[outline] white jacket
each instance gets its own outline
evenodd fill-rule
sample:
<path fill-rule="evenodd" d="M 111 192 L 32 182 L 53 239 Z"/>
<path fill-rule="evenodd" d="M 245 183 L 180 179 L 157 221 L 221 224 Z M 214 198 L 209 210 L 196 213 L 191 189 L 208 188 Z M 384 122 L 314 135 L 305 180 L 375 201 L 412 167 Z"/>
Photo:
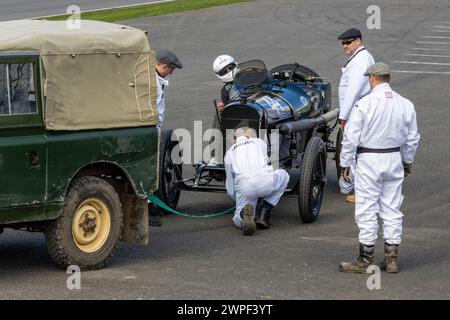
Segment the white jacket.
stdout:
<path fill-rule="evenodd" d="M 161 127 L 164 121 L 165 113 L 165 92 L 164 94 L 165 89 L 169 84 L 169 83 L 168 79 L 166 79 L 160 76 L 156 72 L 157 92 L 157 96 L 156 100 L 157 108 L 159 116 L 159 122 L 158 126 L 160 126 Z"/>
<path fill-rule="evenodd" d="M 226 153 L 224 161 L 226 172 L 226 187 L 228 195 L 234 199 L 235 199 L 235 184 L 239 184 L 242 180 L 251 178 L 258 176 L 270 175 L 273 171 L 273 166 L 268 165 L 267 144 L 262 139 L 254 138 L 238 137 L 236 143 L 232 145 Z"/>
<path fill-rule="evenodd" d="M 392 90 L 388 83 L 383 83 L 378 85 L 366 96 L 357 102 L 351 113 L 349 120 L 345 128 L 340 159 L 342 167 L 349 167 L 353 158 L 355 157 L 357 147 L 362 147 L 376 149 L 381 149 L 401 147 L 402 162 L 412 163 L 415 157 L 420 137 L 417 127 L 416 113 L 413 105 L 411 102 Z"/>
<path fill-rule="evenodd" d="M 338 119 L 347 120 L 354 105 L 359 99 L 370 92 L 370 86 L 367 78 L 364 74 L 367 68 L 374 64 L 375 62 L 371 54 L 362 46 L 350 57 L 346 65 L 342 70 L 342 74 L 338 90 L 339 103 L 340 111 Z"/>

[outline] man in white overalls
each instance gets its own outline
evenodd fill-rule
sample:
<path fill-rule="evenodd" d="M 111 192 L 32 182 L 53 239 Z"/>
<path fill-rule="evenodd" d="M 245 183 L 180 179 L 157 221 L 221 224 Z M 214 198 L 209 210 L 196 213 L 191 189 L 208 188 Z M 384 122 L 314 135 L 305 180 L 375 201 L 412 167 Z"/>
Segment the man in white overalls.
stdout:
<path fill-rule="evenodd" d="M 363 46 L 361 33 L 358 29 L 350 28 L 337 37 L 341 42 L 346 54 L 350 57 L 345 65 L 342 69 L 342 74 L 338 90 L 340 112 L 339 115 L 339 124 L 342 130 L 345 130 L 345 125 L 348 120 L 353 107 L 357 101 L 370 92 L 370 88 L 368 80 L 364 75 L 364 71 L 375 62 L 372 56 L 367 49 Z M 350 181 L 346 182 L 340 177 L 339 184 L 342 193 L 347 194 L 351 193 L 354 184 L 353 177 L 350 178 Z M 345 198 L 350 202 L 354 202 L 354 195 L 350 195 Z M 354 164 L 352 166 L 354 170 Z"/>
<path fill-rule="evenodd" d="M 390 67 L 379 61 L 367 69 L 365 74 L 369 79 L 371 90 L 369 94 L 357 102 L 352 111 L 345 129 L 340 159 L 344 178 L 348 177 L 349 169 L 356 155 L 355 184 L 355 219 L 359 229 L 359 257 L 354 261 L 340 263 L 339 271 L 348 272 L 365 273 L 369 265 L 373 263 L 375 242 L 377 238 L 378 226 L 377 215 L 383 222 L 383 237 L 385 241 L 385 257 L 380 266 L 385 270 L 393 273 L 398 272 L 398 247 L 401 242 L 403 215 L 400 210 L 403 199 L 402 188 L 404 177 L 411 173 L 411 167 L 414 160 L 420 137 L 417 128 L 416 113 L 413 104 L 390 88 Z"/>
<path fill-rule="evenodd" d="M 234 134 L 235 142 L 227 152 L 224 160 L 226 172 L 226 186 L 227 192 L 236 202 L 236 208 L 233 221 L 237 227 L 242 229 L 244 235 L 252 235 L 255 231 L 256 227 L 266 229 L 270 227 L 270 218 L 269 214 L 272 208 L 276 206 L 284 192 L 289 180 L 289 175 L 285 170 L 281 169 L 273 170 L 272 166 L 268 164 L 267 145 L 262 139 L 257 138 L 255 130 L 246 127 L 236 129 Z M 264 198 L 262 204 L 255 214 L 255 208 L 259 198 Z"/>
<path fill-rule="evenodd" d="M 159 122 L 157 125 L 158 131 L 162 128 L 165 116 L 165 90 L 169 84 L 168 76 L 173 74 L 174 70 L 177 68 L 181 69 L 183 66 L 181 62 L 177 56 L 172 52 L 166 49 L 161 49 L 156 51 L 156 65 L 155 63 L 156 79 L 157 94 L 156 101 L 156 107 L 158 111 L 159 118 Z M 152 206 L 150 212 L 149 218 L 149 222 L 151 226 L 161 226 L 162 224 L 158 209 Z"/>

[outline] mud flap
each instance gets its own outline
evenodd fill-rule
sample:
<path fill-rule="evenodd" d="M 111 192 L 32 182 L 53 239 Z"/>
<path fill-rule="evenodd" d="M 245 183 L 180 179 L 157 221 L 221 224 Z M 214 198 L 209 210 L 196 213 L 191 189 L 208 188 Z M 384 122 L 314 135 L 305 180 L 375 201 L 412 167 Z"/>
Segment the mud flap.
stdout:
<path fill-rule="evenodd" d="M 122 241 L 133 242 L 143 245 L 147 245 L 149 240 L 149 224 L 148 203 L 148 199 L 140 199 L 134 196 L 130 195 L 125 196 L 121 198 L 124 220 L 123 218 L 124 224 L 122 234 Z"/>

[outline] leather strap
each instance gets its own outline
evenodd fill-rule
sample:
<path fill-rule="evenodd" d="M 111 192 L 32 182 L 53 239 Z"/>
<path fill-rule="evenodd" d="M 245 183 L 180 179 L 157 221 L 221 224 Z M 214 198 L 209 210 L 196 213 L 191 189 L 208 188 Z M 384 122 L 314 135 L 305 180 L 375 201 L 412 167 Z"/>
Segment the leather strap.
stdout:
<path fill-rule="evenodd" d="M 364 153 L 387 153 L 398 152 L 400 151 L 400 147 L 391 148 L 381 149 L 375 149 L 362 147 L 358 147 L 357 150 L 357 154 Z"/>

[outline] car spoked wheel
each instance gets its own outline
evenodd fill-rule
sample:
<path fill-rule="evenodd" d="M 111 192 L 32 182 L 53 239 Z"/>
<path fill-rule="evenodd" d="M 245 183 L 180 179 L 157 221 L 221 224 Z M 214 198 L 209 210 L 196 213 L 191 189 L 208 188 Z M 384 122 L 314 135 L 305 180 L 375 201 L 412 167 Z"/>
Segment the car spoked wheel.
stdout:
<path fill-rule="evenodd" d="M 120 199 L 114 188 L 106 181 L 98 177 L 86 176 L 77 179 L 72 183 L 66 196 L 65 203 L 60 216 L 47 224 L 45 234 L 48 250 L 52 258 L 59 266 L 66 267 L 70 265 L 77 265 L 82 270 L 89 270 L 101 268 L 110 260 L 118 244 L 123 226 L 123 214 Z"/>
<path fill-rule="evenodd" d="M 314 136 L 309 142 L 305 151 L 300 171 L 298 203 L 300 217 L 303 222 L 308 223 L 314 222 L 319 215 L 323 197 L 323 195 L 327 180 L 326 173 L 326 150 L 325 145 L 322 140 Z"/>
<path fill-rule="evenodd" d="M 90 253 L 95 252 L 101 248 L 106 243 L 111 227 L 111 219 L 110 212 L 105 202 L 97 198 L 89 198 L 82 203 L 75 212 L 72 225 L 72 234 L 74 242 L 80 250 L 86 253 Z"/>
<path fill-rule="evenodd" d="M 179 196 L 180 192 L 179 188 L 178 188 L 176 183 L 175 178 L 181 175 L 180 172 L 181 168 L 173 163 L 170 156 L 170 152 L 166 152 L 164 161 L 165 167 L 163 176 L 164 182 L 164 188 L 165 188 L 164 192 L 167 196 L 167 202 L 174 204 Z"/>
<path fill-rule="evenodd" d="M 320 152 L 317 155 L 313 170 L 311 198 L 312 214 L 317 217 L 320 211 L 324 190 L 326 183 L 326 159 L 324 158 L 324 154 Z"/>
<path fill-rule="evenodd" d="M 179 200 L 181 190 L 176 181 L 182 180 L 182 164 L 174 163 L 173 155 L 177 154 L 181 157 L 181 151 L 179 151 L 179 143 L 176 139 L 172 142 L 173 130 L 165 130 L 161 132 L 160 149 L 159 186 L 155 194 L 171 208 L 175 209 Z M 164 214 L 169 214 L 170 212 L 163 210 Z"/>

